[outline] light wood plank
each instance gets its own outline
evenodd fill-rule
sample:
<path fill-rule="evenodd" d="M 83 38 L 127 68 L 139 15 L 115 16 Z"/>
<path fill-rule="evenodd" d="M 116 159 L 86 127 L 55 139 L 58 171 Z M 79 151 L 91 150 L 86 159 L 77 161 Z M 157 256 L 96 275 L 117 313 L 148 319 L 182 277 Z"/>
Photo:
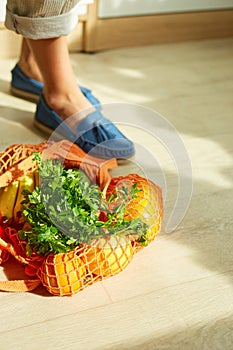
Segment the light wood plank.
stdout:
<path fill-rule="evenodd" d="M 41 287 L 33 293 L 0 293 L 1 312 L 0 337 L 0 350 L 55 349 L 136 349 L 157 350 L 218 349 L 231 350 L 233 341 L 233 302 L 232 237 L 233 223 L 232 218 L 233 196 L 232 85 L 231 63 L 232 59 L 232 39 L 225 39 L 149 47 L 115 50 L 94 55 L 72 54 L 72 63 L 76 73 L 82 83 L 93 88 L 96 95 L 104 102 L 112 101 L 136 103 L 158 110 L 175 126 L 182 137 L 189 153 L 193 167 L 194 190 L 189 209 L 176 231 L 171 234 L 166 234 L 163 227 L 162 232 L 150 246 L 138 254 L 124 272 L 86 289 L 71 298 L 60 298 L 51 296 Z M 44 138 L 31 126 L 36 105 L 11 96 L 8 91 L 10 71 L 16 60 L 1 60 L 0 81 L 0 116 L 1 126 L 0 145 L 1 149 L 15 142 L 38 142 Z M 127 133 L 150 150 L 154 158 L 161 161 L 161 168 L 166 177 L 168 190 L 164 226 L 174 205 L 178 188 L 176 168 L 162 145 L 144 132 L 124 126 Z M 22 268 L 13 269 L 3 265 L 0 269 L 0 278 L 14 278 Z M 118 171 L 127 173 L 138 166 L 131 161 L 119 167 Z M 148 159 L 143 164 L 149 175 L 154 176 L 155 169 Z M 146 127 L 152 129 L 153 120 Z M 123 120 L 124 114 L 122 110 L 119 118 Z"/>
<path fill-rule="evenodd" d="M 233 338 L 232 328 L 233 314 L 233 306 L 232 279 L 233 275 L 231 271 L 227 274 L 223 274 L 171 287 L 160 291 L 142 295 L 138 297 L 124 300 L 120 302 L 82 312 L 74 312 L 68 315 L 51 319 L 46 322 L 38 322 L 26 327 L 21 327 L 0 334 L 0 338 L 2 350 L 13 349 L 36 350 L 40 348 L 55 349 L 61 350 L 75 347 L 81 350 L 132 348 L 149 349 L 150 345 L 154 349 L 169 348 L 186 350 L 188 348 L 198 349 L 207 348 L 223 348 L 227 350 L 231 350 Z M 21 316 L 25 315 L 23 308 Z M 59 302 L 64 303 L 63 299 Z"/>

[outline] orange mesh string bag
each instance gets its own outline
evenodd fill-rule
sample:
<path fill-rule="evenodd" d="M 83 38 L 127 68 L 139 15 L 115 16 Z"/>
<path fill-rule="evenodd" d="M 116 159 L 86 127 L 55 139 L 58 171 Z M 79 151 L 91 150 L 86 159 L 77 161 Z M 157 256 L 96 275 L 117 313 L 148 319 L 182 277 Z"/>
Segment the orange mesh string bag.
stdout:
<path fill-rule="evenodd" d="M 4 263 L 4 262 L 8 260 L 9 256 L 9 254 L 5 249 L 1 249 L 0 247 L 0 265 Z"/>
<path fill-rule="evenodd" d="M 98 281 L 109 277 L 119 273 L 126 268 L 131 261 L 135 252 L 130 239 L 124 236 L 114 236 L 110 237 L 105 237 L 98 239 L 93 239 L 90 244 L 84 244 L 77 247 L 73 250 L 66 253 L 55 254 L 49 254 L 45 259 L 37 272 L 37 275 L 40 279 L 42 283 L 51 294 L 59 296 L 71 296 L 90 285 Z"/>
<path fill-rule="evenodd" d="M 37 274 L 40 279 L 42 283 L 51 294 L 61 296 L 70 296 L 76 293 L 83 288 L 84 283 L 84 279 L 86 275 L 86 270 L 83 262 L 76 253 L 76 250 L 65 253 L 53 254 L 49 254 L 44 261 L 38 271 Z"/>
<path fill-rule="evenodd" d="M 127 267 L 127 266 L 131 261 L 133 257 L 134 253 L 133 247 L 130 239 L 124 236 L 108 236 L 98 239 L 94 239 L 90 244 L 86 244 L 80 257 L 84 262 L 89 275 L 93 276 L 97 276 L 101 278 L 101 279 L 107 277 L 117 274 Z"/>
<path fill-rule="evenodd" d="M 79 168 L 85 171 L 91 181 L 96 182 L 108 199 L 112 194 L 117 202 L 122 200 L 118 195 L 124 186 L 130 194 L 132 187 L 136 187 L 136 193 L 127 199 L 125 204 L 124 219 L 131 221 L 138 218 L 147 225 L 147 230 L 142 234 L 136 232 L 135 225 L 129 233 L 121 231 L 107 235 L 113 227 L 105 228 L 101 234 L 86 243 L 82 240 L 78 241 L 78 245 L 65 253 L 37 255 L 37 252 L 31 251 L 32 256 L 27 256 L 26 252 L 27 242 L 19 239 L 17 231 L 10 226 L 16 224 L 14 217 L 9 222 L 9 226 L 5 231 L 8 236 L 0 235 L 0 264 L 7 260 L 9 254 L 13 254 L 17 261 L 25 265 L 25 271 L 27 275 L 33 277 L 33 279 L 18 281 L 0 281 L 0 290 L 19 291 L 27 291 L 32 290 L 42 283 L 49 293 L 58 296 L 71 296 L 90 285 L 101 280 L 117 274 L 124 270 L 132 260 L 135 253 L 154 240 L 160 230 L 163 213 L 162 189 L 151 181 L 136 174 L 111 178 L 108 171 L 118 165 L 114 159 L 107 161 L 89 157 L 76 146 L 66 141 L 57 143 L 34 145 L 15 145 L 0 154 L 0 187 L 5 188 L 16 181 L 20 182 L 22 177 L 34 173 L 37 168 L 33 162 L 33 151 L 44 152 L 46 159 L 61 159 L 66 168 Z M 102 208 L 98 213 L 101 222 L 107 214 Z M 109 209 L 114 211 L 114 202 L 108 201 Z"/>
<path fill-rule="evenodd" d="M 117 188 L 126 187 L 130 188 L 136 184 L 139 191 L 135 199 L 134 197 L 130 202 L 126 204 L 125 218 L 131 220 L 136 218 L 140 218 L 148 225 L 148 229 L 144 239 L 145 240 L 143 245 L 147 245 L 155 239 L 160 230 L 163 214 L 163 207 L 162 192 L 161 188 L 149 180 L 136 174 L 128 174 L 130 175 L 112 178 L 110 183 L 107 189 L 107 196 L 113 193 L 115 193 Z"/>

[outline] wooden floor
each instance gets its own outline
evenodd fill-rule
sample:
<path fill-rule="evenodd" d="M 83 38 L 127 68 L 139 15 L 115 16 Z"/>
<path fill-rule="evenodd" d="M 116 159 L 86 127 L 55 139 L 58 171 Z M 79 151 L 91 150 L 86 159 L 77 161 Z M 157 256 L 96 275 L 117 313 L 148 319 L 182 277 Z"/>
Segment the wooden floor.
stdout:
<path fill-rule="evenodd" d="M 50 295 L 41 287 L 30 293 L 0 293 L 1 314 L 0 331 L 0 350 L 76 349 L 83 350 L 116 350 L 120 349 L 171 350 L 229 350 L 233 348 L 233 150 L 233 39 L 200 41 L 158 46 L 107 51 L 95 55 L 75 54 L 71 56 L 75 71 L 81 83 L 91 87 L 103 103 L 121 102 L 113 107 L 121 121 L 127 121 L 121 128 L 137 143 L 136 157 L 127 163 L 119 165 L 117 173 L 127 173 L 137 168 L 161 184 L 166 195 L 164 223 L 160 234 L 151 245 L 136 255 L 130 265 L 120 274 L 89 287 L 72 297 L 55 297 Z M 13 143 L 37 143 L 45 138 L 33 126 L 34 105 L 11 96 L 8 91 L 11 69 L 16 60 L 0 60 L 0 146 L 1 150 Z M 166 229 L 178 194 L 185 189 L 179 187 L 179 179 L 182 186 L 187 186 L 186 191 L 179 201 L 179 210 L 172 222 L 180 215 L 183 219 L 173 232 L 168 233 Z M 13 259 L 10 264 L 3 265 L 0 269 L 0 279 L 15 279 L 21 267 L 13 268 Z M 185 212 L 191 189 L 191 178 L 193 182 L 192 198 L 189 207 Z M 166 140 L 164 145 L 158 139 L 163 134 Z M 180 137 L 184 145 L 178 149 Z M 136 115 L 132 122 L 132 109 Z M 135 104 L 139 105 L 136 113 Z"/>

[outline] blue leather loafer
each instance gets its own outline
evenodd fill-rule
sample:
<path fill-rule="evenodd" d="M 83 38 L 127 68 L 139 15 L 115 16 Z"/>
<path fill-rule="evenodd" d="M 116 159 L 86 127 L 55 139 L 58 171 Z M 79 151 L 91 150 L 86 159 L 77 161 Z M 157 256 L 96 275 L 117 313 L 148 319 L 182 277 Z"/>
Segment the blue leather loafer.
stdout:
<path fill-rule="evenodd" d="M 71 124 L 72 116 L 65 121 L 53 110 L 48 106 L 42 94 L 38 102 L 35 117 L 35 123 L 38 128 L 47 133 L 61 136 L 66 138 L 76 144 L 86 152 L 96 157 L 103 158 L 114 158 L 121 159 L 128 158 L 134 155 L 135 151 L 133 142 L 126 138 L 122 133 L 111 121 L 104 117 L 100 111 L 96 110 L 77 123 L 71 129 L 70 124 L 74 125 L 73 120 Z"/>
<path fill-rule="evenodd" d="M 33 102 L 37 102 L 39 98 L 42 93 L 43 88 L 43 84 L 40 82 L 25 75 L 17 64 L 14 67 L 11 72 L 12 77 L 11 84 L 11 91 L 13 95 L 21 98 L 29 100 Z M 93 95 L 91 90 L 83 86 L 79 85 L 80 88 L 85 97 L 90 101 L 90 103 L 96 106 L 100 105 L 100 101 Z"/>

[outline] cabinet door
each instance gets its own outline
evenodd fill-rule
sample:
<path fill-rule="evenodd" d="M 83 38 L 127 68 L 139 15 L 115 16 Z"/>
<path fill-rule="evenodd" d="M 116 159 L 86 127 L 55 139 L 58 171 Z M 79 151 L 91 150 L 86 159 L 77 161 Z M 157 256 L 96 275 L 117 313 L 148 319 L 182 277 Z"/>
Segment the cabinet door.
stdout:
<path fill-rule="evenodd" d="M 205 10 L 211 10 L 233 8 L 233 0 L 168 0 L 98 0 L 98 17 L 101 18 L 122 17 L 127 16 L 155 14 L 162 13 L 171 13 L 192 11 Z"/>

